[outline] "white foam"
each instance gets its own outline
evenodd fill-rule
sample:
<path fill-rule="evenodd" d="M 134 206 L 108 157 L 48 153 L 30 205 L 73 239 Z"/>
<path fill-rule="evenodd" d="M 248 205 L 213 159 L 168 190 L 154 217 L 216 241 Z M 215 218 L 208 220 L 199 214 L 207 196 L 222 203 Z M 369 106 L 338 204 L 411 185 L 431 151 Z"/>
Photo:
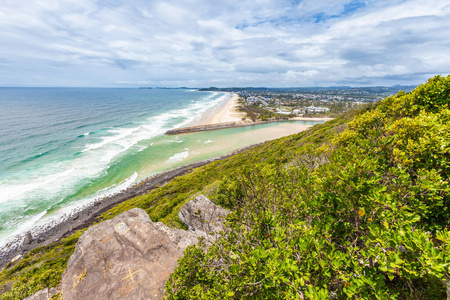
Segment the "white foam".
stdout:
<path fill-rule="evenodd" d="M 42 232 L 59 224 L 66 219 L 83 209 L 94 204 L 96 201 L 100 201 L 105 197 L 115 194 L 126 189 L 136 182 L 139 173 L 135 172 L 120 183 L 101 190 L 89 197 L 83 199 L 75 204 L 62 208 L 57 215 L 50 218 L 44 218 L 48 211 L 46 210 L 36 215 L 30 217 L 23 223 L 8 237 L 0 240 L 0 248 L 9 242 L 16 240 L 22 236 L 31 229 L 33 233 Z"/>
<path fill-rule="evenodd" d="M 47 210 L 33 216 L 30 216 L 28 220 L 23 223 L 12 235 L 14 236 L 19 234 L 24 233 L 34 227 L 39 220 L 44 216 L 47 214 Z"/>
<path fill-rule="evenodd" d="M 185 151 L 178 153 L 175 154 L 168 159 L 167 162 L 178 162 L 182 161 L 189 156 L 189 149 L 187 148 L 185 148 Z"/>
<path fill-rule="evenodd" d="M 185 119 L 174 127 L 180 127 L 190 122 L 212 106 L 216 105 L 222 101 L 229 94 L 210 100 L 219 94 L 215 92 L 208 95 L 201 101 L 197 101 L 187 108 L 174 110 L 155 116 L 148 118 L 149 123 L 130 128 L 115 128 L 108 131 L 109 135 L 104 137 L 98 142 L 85 145 L 81 156 L 73 160 L 60 163 L 50 164 L 39 168 L 30 174 L 24 174 L 25 172 L 16 175 L 17 180 L 11 179 L 0 182 L 0 203 L 8 201 L 16 201 L 27 196 L 31 192 L 39 190 L 41 195 L 57 193 L 64 189 L 69 188 L 75 183 L 86 178 L 95 178 L 108 168 L 113 159 L 133 146 L 142 141 L 163 134 L 166 125 L 171 119 L 178 118 Z M 184 141 L 176 139 L 170 141 L 176 143 L 181 143 Z"/>
<path fill-rule="evenodd" d="M 112 129 L 107 132 L 112 134 L 111 136 L 107 136 L 102 138 L 101 142 L 93 144 L 89 144 L 85 146 L 87 147 L 81 152 L 85 152 L 90 150 L 94 150 L 105 146 L 105 145 L 113 143 L 128 136 L 137 130 L 139 129 L 137 128 L 124 128 L 120 129 Z"/>
<path fill-rule="evenodd" d="M 214 143 L 213 142 L 212 140 L 208 140 L 204 141 L 200 139 L 201 140 L 197 140 L 197 142 L 204 144 Z"/>
<path fill-rule="evenodd" d="M 69 176 L 76 170 L 72 169 L 68 169 L 58 173 L 46 175 L 42 174 L 44 172 L 38 172 L 34 177 L 24 181 L 28 183 L 24 184 L 20 181 L 13 183 L 9 184 L 4 181 L 0 183 L 0 204 L 8 201 L 9 200 L 20 198 L 19 196 L 26 195 L 28 192 L 44 188 L 52 185 L 62 178 L 66 179 Z"/>
<path fill-rule="evenodd" d="M 93 205 L 96 201 L 100 201 L 104 198 L 120 192 L 124 190 L 133 185 L 136 181 L 138 177 L 138 173 L 134 172 L 133 174 L 121 182 L 117 184 L 111 186 L 98 191 L 94 195 L 85 198 L 81 200 L 74 204 L 64 207 L 60 210 L 58 215 L 72 215 L 77 212 L 88 206 Z"/>

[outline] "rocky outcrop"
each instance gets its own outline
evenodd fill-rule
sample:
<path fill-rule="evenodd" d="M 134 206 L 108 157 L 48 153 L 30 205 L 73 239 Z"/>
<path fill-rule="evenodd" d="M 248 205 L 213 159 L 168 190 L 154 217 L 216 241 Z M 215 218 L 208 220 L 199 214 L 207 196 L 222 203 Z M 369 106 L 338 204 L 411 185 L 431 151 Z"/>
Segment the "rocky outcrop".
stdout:
<path fill-rule="evenodd" d="M 165 132 L 166 135 L 171 135 L 184 134 L 198 132 L 218 130 L 223 129 L 252 126 L 270 123 L 279 122 L 287 122 L 295 120 L 295 118 L 290 119 L 270 119 L 265 121 L 249 122 L 245 121 L 231 122 L 227 122 L 212 124 L 201 125 L 172 129 Z M 317 118 L 317 121 L 322 121 L 327 118 Z M 316 119 L 311 118 L 311 121 L 315 121 Z"/>
<path fill-rule="evenodd" d="M 180 219 L 188 228 L 188 230 L 193 232 L 200 236 L 210 236 L 209 233 L 223 230 L 223 223 L 229 211 L 212 203 L 209 199 L 202 195 L 200 195 L 193 200 L 186 203 L 181 209 L 178 215 Z"/>
<path fill-rule="evenodd" d="M 88 229 L 80 238 L 62 279 L 62 295 L 64 299 L 162 299 L 164 292 L 164 284 L 177 265 L 177 259 L 182 256 L 183 250 L 189 245 L 197 243 L 200 236 L 209 237 L 208 232 L 216 232 L 221 230 L 227 211 L 215 205 L 204 196 L 199 196 L 185 205 L 180 212 L 181 219 L 190 230 L 182 230 L 170 228 L 159 222 L 153 223 L 144 210 L 135 208 L 119 215 L 111 220 L 105 221 Z"/>

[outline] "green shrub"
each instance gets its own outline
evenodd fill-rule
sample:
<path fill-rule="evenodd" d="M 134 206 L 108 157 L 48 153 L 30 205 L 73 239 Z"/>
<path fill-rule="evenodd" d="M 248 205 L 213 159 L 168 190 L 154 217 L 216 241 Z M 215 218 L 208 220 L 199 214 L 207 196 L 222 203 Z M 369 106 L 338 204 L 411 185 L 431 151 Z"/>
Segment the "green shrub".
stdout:
<path fill-rule="evenodd" d="M 445 283 L 449 284 L 450 270 L 449 196 L 450 104 L 450 79 L 437 76 L 408 94 L 402 92 L 355 116 L 346 129 L 339 127 L 339 120 L 314 128 L 310 133 L 273 142 L 272 149 L 250 164 L 245 164 L 218 183 L 213 198 L 218 203 L 234 209 L 227 222 L 225 233 L 209 250 L 201 245 L 189 248 L 166 286 L 168 299 L 320 299 L 444 299 L 446 294 Z M 298 138 L 295 150 L 288 145 Z"/>

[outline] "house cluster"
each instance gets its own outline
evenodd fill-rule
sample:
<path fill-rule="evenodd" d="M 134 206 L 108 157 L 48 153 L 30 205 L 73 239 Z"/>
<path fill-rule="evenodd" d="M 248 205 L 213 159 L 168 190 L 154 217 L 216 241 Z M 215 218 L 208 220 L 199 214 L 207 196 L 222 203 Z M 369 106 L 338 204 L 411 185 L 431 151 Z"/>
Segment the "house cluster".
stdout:
<path fill-rule="evenodd" d="M 267 106 L 269 105 L 265 97 L 261 96 L 249 96 L 251 97 L 247 97 L 246 102 L 247 100 L 247 105 L 261 104 L 265 106 Z M 267 100 L 271 100 L 269 97 Z"/>
<path fill-rule="evenodd" d="M 268 90 L 246 90 L 236 91 L 246 102 L 247 106 L 256 105 L 263 107 L 268 110 L 280 114 L 289 115 L 294 114 L 299 116 L 320 114 L 339 113 L 368 102 L 375 102 L 381 99 L 379 95 L 374 93 L 368 93 L 363 90 L 353 90 L 349 91 L 345 90 L 321 91 L 310 92 L 292 91 L 277 91 L 266 89 Z"/>
<path fill-rule="evenodd" d="M 290 110 L 291 109 L 284 109 L 276 108 L 271 111 L 273 111 L 280 114 L 283 114 L 287 115 L 292 114 L 303 116 L 304 114 L 319 113 L 325 113 L 329 111 L 330 111 L 330 109 L 326 107 L 321 107 L 309 106 L 307 107 L 301 107 Z"/>
<path fill-rule="evenodd" d="M 353 101 L 366 102 L 374 102 L 378 101 L 382 99 L 382 97 L 376 97 L 359 94 L 355 95 L 344 95 L 324 93 L 316 93 L 318 94 L 310 93 L 298 93 L 292 95 L 292 98 L 298 100 L 308 100 L 328 102 L 341 101 L 348 101 L 355 102 Z"/>

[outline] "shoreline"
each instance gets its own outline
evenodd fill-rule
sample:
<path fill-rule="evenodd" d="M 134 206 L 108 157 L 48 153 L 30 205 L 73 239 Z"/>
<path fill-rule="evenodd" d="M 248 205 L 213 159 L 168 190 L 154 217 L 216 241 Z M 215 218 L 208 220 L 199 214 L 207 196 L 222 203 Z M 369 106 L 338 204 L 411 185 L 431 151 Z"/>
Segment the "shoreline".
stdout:
<path fill-rule="evenodd" d="M 239 95 L 235 93 L 231 93 L 231 97 L 224 106 L 214 113 L 209 118 L 206 122 L 199 123 L 198 125 L 208 125 L 229 122 L 237 122 L 246 123 L 241 119 L 247 115 L 242 112 L 237 111 Z"/>
<path fill-rule="evenodd" d="M 209 159 L 196 162 L 190 164 L 165 171 L 146 178 L 138 183 L 120 192 L 93 201 L 57 218 L 51 220 L 47 223 L 33 228 L 26 232 L 17 236 L 11 241 L 0 247 L 0 271 L 10 262 L 21 258 L 33 249 L 51 244 L 69 236 L 81 229 L 86 228 L 101 220 L 98 218 L 104 213 L 118 204 L 135 197 L 149 192 L 169 182 L 175 178 L 181 176 L 190 172 L 194 169 L 201 167 L 215 161 L 225 159 L 253 148 L 264 143 L 262 142 L 235 150 L 227 154 Z"/>
<path fill-rule="evenodd" d="M 245 119 L 246 113 L 237 111 L 239 96 L 237 93 L 232 93 L 231 97 L 220 109 L 213 113 L 211 117 L 208 120 L 204 115 L 197 124 L 168 130 L 163 134 L 168 135 L 174 135 L 208 131 L 241 127 L 253 126 L 270 123 L 295 121 L 302 121 L 325 122 L 333 119 L 334 118 L 322 117 L 294 117 L 286 119 L 271 120 L 254 122 Z"/>

